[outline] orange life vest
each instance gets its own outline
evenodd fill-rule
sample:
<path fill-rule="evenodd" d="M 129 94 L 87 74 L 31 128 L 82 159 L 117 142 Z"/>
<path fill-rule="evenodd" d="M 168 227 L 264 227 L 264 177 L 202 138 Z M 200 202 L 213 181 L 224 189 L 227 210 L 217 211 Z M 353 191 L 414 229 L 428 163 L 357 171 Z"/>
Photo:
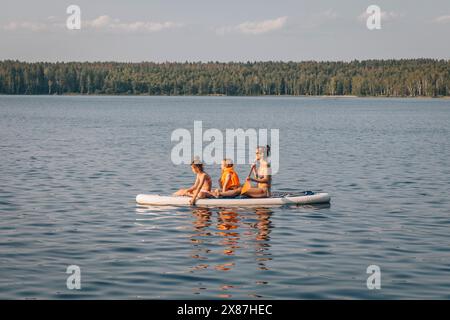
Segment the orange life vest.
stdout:
<path fill-rule="evenodd" d="M 231 174 L 231 176 L 226 186 L 225 187 L 226 190 L 237 188 L 241 185 L 240 184 L 239 178 L 233 167 L 227 167 L 222 171 L 221 180 L 222 187 L 223 187 L 227 176 L 229 175 L 227 174 Z"/>

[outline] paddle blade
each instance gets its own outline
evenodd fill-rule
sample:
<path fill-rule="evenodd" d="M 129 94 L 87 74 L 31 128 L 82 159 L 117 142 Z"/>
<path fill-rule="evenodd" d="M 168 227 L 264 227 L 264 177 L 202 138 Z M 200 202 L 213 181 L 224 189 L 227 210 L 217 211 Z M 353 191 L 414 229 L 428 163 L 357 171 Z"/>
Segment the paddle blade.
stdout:
<path fill-rule="evenodd" d="M 247 192 L 251 187 L 251 185 L 249 181 L 246 181 L 243 185 L 241 190 L 241 194 L 243 194 Z"/>

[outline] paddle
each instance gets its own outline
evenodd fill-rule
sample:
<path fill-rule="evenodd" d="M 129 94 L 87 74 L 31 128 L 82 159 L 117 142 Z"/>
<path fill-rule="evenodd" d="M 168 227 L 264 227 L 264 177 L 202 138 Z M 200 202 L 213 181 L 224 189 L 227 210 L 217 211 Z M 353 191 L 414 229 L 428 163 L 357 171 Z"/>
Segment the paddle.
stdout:
<path fill-rule="evenodd" d="M 246 178 L 246 180 L 242 187 L 241 191 L 241 195 L 247 192 L 251 187 L 250 180 L 249 182 Z M 250 176 L 253 170 L 255 163 L 253 163 L 251 167 L 251 169 L 247 177 L 251 177 Z"/>

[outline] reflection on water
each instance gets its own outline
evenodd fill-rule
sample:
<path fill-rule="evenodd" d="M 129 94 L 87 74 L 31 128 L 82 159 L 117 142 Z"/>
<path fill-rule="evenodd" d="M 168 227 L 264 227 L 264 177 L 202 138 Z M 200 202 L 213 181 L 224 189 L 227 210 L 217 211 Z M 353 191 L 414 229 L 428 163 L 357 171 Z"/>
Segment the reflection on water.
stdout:
<path fill-rule="evenodd" d="M 176 230 L 178 234 L 167 249 L 167 257 L 171 256 L 171 252 L 178 253 L 171 258 L 176 259 L 176 263 L 167 261 L 167 268 L 175 268 L 175 271 L 163 271 L 163 274 L 183 275 L 179 286 L 189 287 L 190 292 L 195 295 L 203 295 L 207 297 L 230 298 L 242 297 L 259 298 L 268 298 L 259 293 L 259 288 L 276 285 L 268 273 L 278 272 L 274 267 L 278 262 L 274 261 L 273 246 L 270 241 L 281 242 L 280 235 L 271 240 L 271 235 L 275 230 L 273 219 L 276 213 L 280 213 L 280 207 L 228 208 L 181 207 L 157 206 L 137 206 L 136 211 L 138 215 L 135 222 L 139 232 L 143 234 L 142 242 L 148 242 L 153 236 L 157 236 L 157 230 L 162 234 L 170 234 Z M 331 208 L 329 203 L 319 205 L 311 205 L 284 207 L 285 212 L 293 215 L 303 212 L 308 219 L 327 220 L 321 210 Z M 183 281 L 186 274 L 192 275 L 192 279 L 197 279 L 200 281 Z M 250 289 L 248 284 L 249 280 L 244 275 L 249 273 L 253 274 Z M 280 226 L 279 232 L 287 232 L 286 227 Z M 281 217 L 277 215 L 279 223 Z"/>
<path fill-rule="evenodd" d="M 254 269 L 255 272 L 264 272 L 271 269 L 269 263 L 272 259 L 270 240 L 270 235 L 274 226 L 271 218 L 273 211 L 268 208 L 231 208 L 178 208 L 180 215 L 174 215 L 174 207 L 166 211 L 162 208 L 141 206 L 136 209 L 138 216 L 136 224 L 141 232 L 152 232 L 161 224 L 161 220 L 174 221 L 181 217 L 184 218 L 176 228 L 182 232 L 181 240 L 185 239 L 182 245 L 190 247 L 185 258 L 180 260 L 185 262 L 185 268 L 189 274 L 214 276 L 219 282 L 216 287 L 221 292 L 215 295 L 221 298 L 229 298 L 233 296 L 231 292 L 240 288 L 229 274 L 232 270 L 236 275 L 242 272 L 248 272 L 248 268 Z M 210 289 L 205 283 L 201 283 L 197 286 L 192 282 L 194 294 Z M 268 281 L 262 279 L 256 281 L 255 285 L 268 285 Z M 261 297 L 256 294 L 247 294 L 252 297 Z"/>
<path fill-rule="evenodd" d="M 273 225 L 270 219 L 272 211 L 266 208 L 259 208 L 243 211 L 235 209 L 219 209 L 197 208 L 192 210 L 193 221 L 192 219 L 193 232 L 190 237 L 190 242 L 192 246 L 192 251 L 191 258 L 195 259 L 197 263 L 191 268 L 191 272 L 196 272 L 200 270 L 211 269 L 225 273 L 235 268 L 239 268 L 239 264 L 236 260 L 234 256 L 251 255 L 255 263 L 255 268 L 262 270 L 270 270 L 266 262 L 272 260 L 270 250 L 270 233 Z M 225 291 L 235 288 L 235 285 L 223 284 L 219 287 Z M 217 297 L 231 297 L 231 294 L 221 294 Z M 224 257 L 217 259 L 216 255 L 220 255 Z M 209 262 L 218 260 L 220 263 Z M 260 284 L 265 284 L 265 281 L 260 281 Z M 223 279 L 227 279 L 224 275 Z"/>

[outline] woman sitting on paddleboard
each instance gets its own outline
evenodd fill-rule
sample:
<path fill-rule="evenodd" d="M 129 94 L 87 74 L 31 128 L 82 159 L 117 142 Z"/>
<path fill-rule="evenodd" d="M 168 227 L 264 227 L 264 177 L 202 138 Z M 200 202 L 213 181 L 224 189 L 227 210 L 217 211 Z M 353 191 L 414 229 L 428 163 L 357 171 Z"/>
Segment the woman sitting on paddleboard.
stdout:
<path fill-rule="evenodd" d="M 192 196 L 190 203 L 191 205 L 195 205 L 196 200 L 199 199 L 208 197 L 210 193 L 212 184 L 211 178 L 204 170 L 203 165 L 200 160 L 194 159 L 191 164 L 191 168 L 194 174 L 196 174 L 196 178 L 195 182 L 193 186 L 187 189 L 181 189 L 173 194 L 176 196 Z"/>
<path fill-rule="evenodd" d="M 270 146 L 268 145 L 266 146 L 261 146 L 257 147 L 256 152 L 256 162 L 259 162 L 259 168 L 257 168 L 256 163 L 252 165 L 250 173 L 246 180 L 246 184 L 242 188 L 242 194 L 248 197 L 253 198 L 265 198 L 271 196 L 271 181 L 272 183 L 270 163 L 268 162 L 268 158 L 270 154 Z M 257 187 L 247 187 L 250 181 L 257 183 Z M 255 176 L 252 178 L 252 174 Z"/>
<path fill-rule="evenodd" d="M 215 191 L 210 194 L 217 198 L 220 197 L 229 197 L 227 198 L 235 197 L 241 194 L 241 188 L 239 178 L 236 172 L 235 172 L 233 163 L 231 159 L 223 159 L 221 165 L 221 170 L 222 168 L 221 177 L 219 180 L 219 189 L 213 190 Z"/>

